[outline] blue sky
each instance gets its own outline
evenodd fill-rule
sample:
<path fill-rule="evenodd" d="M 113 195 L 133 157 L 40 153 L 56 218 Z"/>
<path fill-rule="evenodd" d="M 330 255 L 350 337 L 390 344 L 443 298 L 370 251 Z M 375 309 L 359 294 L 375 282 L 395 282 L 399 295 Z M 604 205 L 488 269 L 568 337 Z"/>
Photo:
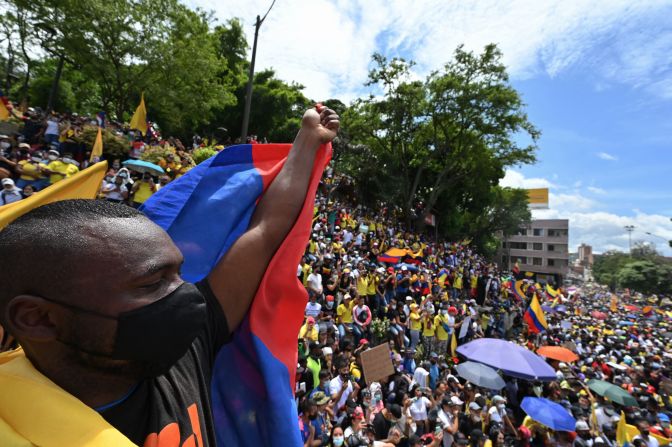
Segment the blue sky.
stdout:
<path fill-rule="evenodd" d="M 258 68 L 274 67 L 281 78 L 306 85 L 306 94 L 315 100 L 336 97 L 347 102 L 370 91 L 363 87 L 373 51 L 416 60 L 415 75 L 422 78 L 448 60 L 457 44 L 477 52 L 493 41 L 500 46 L 514 86 L 521 92 L 531 121 L 542 130 L 537 165 L 511 168 L 502 182 L 506 186 L 551 188 L 550 210 L 534 211 L 537 217 L 570 218 L 570 248 L 583 242 L 593 245 L 597 252 L 613 249 L 627 249 L 628 241 L 623 225 L 636 225 L 633 239 L 655 243 L 660 252 L 672 257 L 672 251 L 663 239 L 647 235 L 646 231 L 672 240 L 672 47 L 672 1 L 595 0 L 591 1 L 565 0 L 471 0 L 278 0 L 261 29 L 257 59 Z M 272 0 L 187 0 L 188 4 L 213 11 L 218 21 L 240 16 L 251 43 L 254 17 L 265 12 Z"/>

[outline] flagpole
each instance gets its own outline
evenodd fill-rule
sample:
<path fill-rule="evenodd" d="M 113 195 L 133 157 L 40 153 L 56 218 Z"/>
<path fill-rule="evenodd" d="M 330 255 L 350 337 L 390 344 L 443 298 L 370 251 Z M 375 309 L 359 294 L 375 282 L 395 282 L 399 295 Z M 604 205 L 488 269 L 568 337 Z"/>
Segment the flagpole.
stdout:
<path fill-rule="evenodd" d="M 241 143 L 245 144 L 247 136 L 252 95 L 254 71 L 255 67 L 257 45 L 259 29 L 261 25 L 274 5 L 276 0 L 274 0 L 262 19 L 258 14 L 256 18 L 254 39 L 252 53 L 248 76 L 248 80 L 246 90 L 246 96 L 241 135 Z"/>

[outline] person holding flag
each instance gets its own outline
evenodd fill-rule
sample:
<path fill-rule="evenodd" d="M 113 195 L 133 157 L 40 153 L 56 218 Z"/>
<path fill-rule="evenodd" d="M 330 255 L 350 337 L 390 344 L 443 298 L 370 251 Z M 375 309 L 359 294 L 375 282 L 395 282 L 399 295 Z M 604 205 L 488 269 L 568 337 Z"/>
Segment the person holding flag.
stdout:
<path fill-rule="evenodd" d="M 285 247 L 285 239 L 294 232 L 295 222 L 310 224 L 310 214 L 302 211 L 311 206 L 319 178 L 328 159 L 326 145 L 334 139 L 339 128 L 339 117 L 331 109 L 319 106 L 304 113 L 300 130 L 284 163 L 272 165 L 278 169 L 274 178 L 268 178 L 262 195 L 243 222 L 249 222 L 219 256 L 211 260 L 194 255 L 195 245 L 181 244 L 179 248 L 162 228 L 135 209 L 105 201 L 71 200 L 52 203 L 29 211 L 0 231 L 0 280 L 4 285 L 0 294 L 0 322 L 19 342 L 23 348 L 0 355 L 0 384 L 2 388 L 0 445 L 80 446 L 107 446 L 239 445 L 243 441 L 217 442 L 211 404 L 222 398 L 212 395 L 210 384 L 216 357 L 221 348 L 253 322 L 245 318 L 250 309 L 256 313 L 255 303 L 269 264 L 277 266 L 273 255 Z M 275 412 L 267 423 L 262 445 L 290 445 L 301 437 L 295 427 L 279 425 L 285 415 Z M 237 205 L 201 197 L 216 214 Z M 226 368 L 251 371 L 250 358 L 233 357 L 237 360 Z M 194 284 L 181 278 L 197 278 L 193 271 L 208 268 L 207 276 Z M 273 153 L 259 152 L 255 162 L 267 167 Z M 250 146 L 237 150 L 226 149 L 221 156 L 241 156 Z M 217 238 L 218 220 L 209 234 L 193 234 L 197 237 Z M 184 192 L 191 176 L 182 177 L 179 192 Z M 302 251 L 307 240 L 290 241 Z M 280 398 L 291 408 L 291 394 Z M 202 190 L 192 185 L 191 199 Z M 194 201 L 174 205 L 190 208 Z M 287 317 L 302 319 L 301 312 Z M 289 388 L 291 370 L 286 372 Z"/>

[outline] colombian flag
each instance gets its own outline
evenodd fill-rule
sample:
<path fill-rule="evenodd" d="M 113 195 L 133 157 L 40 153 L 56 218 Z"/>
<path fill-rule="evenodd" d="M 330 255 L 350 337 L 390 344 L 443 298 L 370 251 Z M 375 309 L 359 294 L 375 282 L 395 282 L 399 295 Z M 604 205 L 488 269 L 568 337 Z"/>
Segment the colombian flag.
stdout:
<path fill-rule="evenodd" d="M 533 296 L 531 303 L 524 315 L 524 319 L 528 325 L 530 333 L 538 333 L 546 330 L 548 326 L 542 309 L 536 296 Z"/>
<path fill-rule="evenodd" d="M 523 280 L 517 280 L 514 284 L 513 289 L 514 295 L 516 299 L 520 302 L 524 301 L 526 298 L 525 293 L 523 289 Z"/>
<path fill-rule="evenodd" d="M 297 350 L 296 338 L 302 322 L 308 295 L 296 276 L 296 269 L 309 239 L 315 194 L 322 173 L 331 156 L 331 145 L 319 148 L 303 208 L 293 227 L 269 264 L 247 316 L 234 335 L 233 341 L 222 348 L 215 361 L 212 385 L 212 409 L 217 433 L 217 444 L 224 446 L 256 445 L 273 446 L 298 446 L 302 444 L 297 422 L 298 418 L 294 397 Z M 205 277 L 236 240 L 246 231 L 258 200 L 281 169 L 291 148 L 289 144 L 255 145 L 231 146 L 192 169 L 189 173 L 162 189 L 148 200 L 143 210 L 152 220 L 167 231 L 184 255 L 183 278 L 194 283 Z"/>
<path fill-rule="evenodd" d="M 545 290 L 547 295 L 549 298 L 550 299 L 554 299 L 558 298 L 559 292 L 559 290 L 553 289 L 550 284 L 546 284 Z"/>

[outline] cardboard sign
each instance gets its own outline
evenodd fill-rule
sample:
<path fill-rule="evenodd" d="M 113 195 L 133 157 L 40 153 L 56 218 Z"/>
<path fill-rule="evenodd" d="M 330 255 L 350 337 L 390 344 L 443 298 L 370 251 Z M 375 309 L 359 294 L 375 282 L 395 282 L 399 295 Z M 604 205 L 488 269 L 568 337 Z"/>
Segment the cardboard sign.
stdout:
<path fill-rule="evenodd" d="M 464 338 L 467 335 L 469 327 L 471 323 L 471 317 L 467 316 L 463 322 L 462 327 L 461 325 L 460 330 L 458 338 L 460 339 Z"/>
<path fill-rule="evenodd" d="M 394 373 L 394 368 L 390 354 L 389 345 L 386 343 L 367 350 L 361 353 L 361 359 L 365 378 L 367 385 L 380 380 L 385 379 Z"/>

